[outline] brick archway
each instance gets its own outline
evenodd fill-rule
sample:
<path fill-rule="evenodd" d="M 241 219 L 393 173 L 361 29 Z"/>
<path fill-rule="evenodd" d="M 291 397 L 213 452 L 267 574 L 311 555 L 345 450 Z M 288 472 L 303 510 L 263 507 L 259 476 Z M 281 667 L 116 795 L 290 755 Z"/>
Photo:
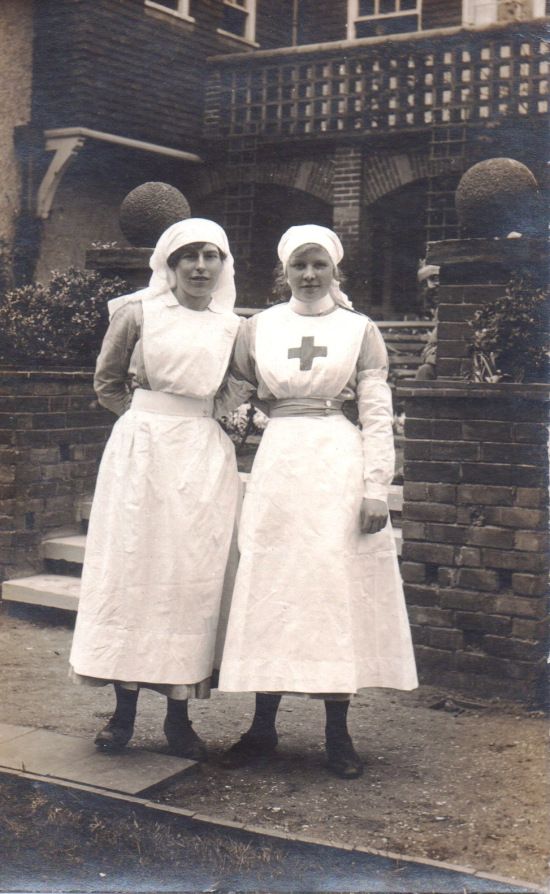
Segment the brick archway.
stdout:
<path fill-rule="evenodd" d="M 252 167 L 248 176 L 244 176 L 235 168 L 225 166 L 219 168 L 203 171 L 200 183 L 196 187 L 195 194 L 196 198 L 203 198 L 209 194 L 219 192 L 234 184 L 242 178 L 260 185 L 265 184 L 282 186 L 306 193 L 327 203 L 332 203 L 334 170 L 334 163 L 332 157 L 321 159 L 290 159 L 283 161 L 263 161 Z"/>
<path fill-rule="evenodd" d="M 430 173 L 430 167 L 429 155 L 427 149 L 420 152 L 366 155 L 364 159 L 363 180 L 363 205 L 369 206 L 383 197 L 415 181 L 426 179 Z M 452 160 L 443 160 L 438 161 L 439 173 L 444 174 L 452 169 Z"/>

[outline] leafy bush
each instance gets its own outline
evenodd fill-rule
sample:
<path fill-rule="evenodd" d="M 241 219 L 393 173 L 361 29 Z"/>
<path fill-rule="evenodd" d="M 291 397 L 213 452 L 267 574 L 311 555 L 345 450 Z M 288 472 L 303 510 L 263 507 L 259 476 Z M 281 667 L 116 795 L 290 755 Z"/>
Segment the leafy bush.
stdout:
<path fill-rule="evenodd" d="M 550 290 L 536 285 L 530 277 L 513 277 L 503 297 L 477 311 L 470 324 L 474 331 L 470 350 L 473 360 L 470 380 L 490 382 L 547 382 L 550 370 Z"/>
<path fill-rule="evenodd" d="M 8 291 L 0 302 L 0 360 L 5 363 L 21 363 L 32 366 L 85 366 L 94 364 L 108 321 L 107 301 L 129 290 L 122 279 L 106 279 L 98 273 L 71 268 L 63 273 L 54 271 L 49 285 L 34 283 Z"/>

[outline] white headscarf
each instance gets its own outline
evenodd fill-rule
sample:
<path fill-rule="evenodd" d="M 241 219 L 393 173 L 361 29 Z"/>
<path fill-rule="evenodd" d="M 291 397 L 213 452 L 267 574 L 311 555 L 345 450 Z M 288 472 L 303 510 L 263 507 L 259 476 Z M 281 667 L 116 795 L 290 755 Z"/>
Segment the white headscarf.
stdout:
<path fill-rule="evenodd" d="M 291 227 L 282 236 L 278 246 L 278 256 L 286 272 L 287 264 L 292 253 L 302 246 L 308 244 L 317 244 L 326 250 L 335 267 L 339 264 L 344 255 L 343 246 L 338 236 L 330 229 L 317 225 L 312 224 Z M 346 294 L 340 288 L 339 283 L 334 277 L 329 288 L 329 293 L 336 304 L 349 309 L 354 308 Z"/>
<path fill-rule="evenodd" d="M 162 233 L 156 245 L 149 262 L 152 273 L 148 287 L 137 292 L 114 299 L 108 302 L 110 317 L 121 306 L 129 301 L 142 300 L 156 296 L 174 288 L 176 284 L 175 271 L 168 266 L 168 259 L 177 249 L 192 243 L 212 243 L 225 254 L 221 273 L 212 294 L 212 300 L 219 309 L 228 312 L 232 311 L 235 303 L 236 295 L 234 276 L 234 260 L 230 250 L 226 234 L 222 227 L 213 221 L 201 218 L 188 218 L 172 225 Z"/>

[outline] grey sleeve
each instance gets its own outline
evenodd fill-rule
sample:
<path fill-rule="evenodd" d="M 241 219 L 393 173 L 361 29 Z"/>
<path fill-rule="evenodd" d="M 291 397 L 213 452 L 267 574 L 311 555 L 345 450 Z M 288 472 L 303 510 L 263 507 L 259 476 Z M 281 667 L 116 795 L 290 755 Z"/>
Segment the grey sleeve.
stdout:
<path fill-rule="evenodd" d="M 141 304 L 137 301 L 125 304 L 114 313 L 103 341 L 100 353 L 97 359 L 94 380 L 94 388 L 100 404 L 120 416 L 128 409 L 131 399 L 128 383 L 128 374 L 131 356 L 135 346 L 140 337 L 140 321 Z"/>
<path fill-rule="evenodd" d="M 257 381 L 253 353 L 253 349 L 255 328 L 254 317 L 247 320 L 242 320 L 236 339 L 226 379 L 216 398 L 214 414 L 216 418 L 227 416 L 243 403 L 247 402 L 257 388 Z"/>

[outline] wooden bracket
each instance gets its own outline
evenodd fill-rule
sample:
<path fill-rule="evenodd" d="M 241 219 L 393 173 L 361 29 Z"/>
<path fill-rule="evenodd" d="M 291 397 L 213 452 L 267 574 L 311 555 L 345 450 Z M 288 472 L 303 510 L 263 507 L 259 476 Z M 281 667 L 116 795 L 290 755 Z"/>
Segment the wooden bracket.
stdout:
<path fill-rule="evenodd" d="M 57 189 L 72 160 L 85 143 L 86 136 L 56 136 L 47 138 L 46 143 L 46 150 L 55 152 L 40 184 L 37 195 L 36 217 L 43 219 L 48 219 Z"/>

